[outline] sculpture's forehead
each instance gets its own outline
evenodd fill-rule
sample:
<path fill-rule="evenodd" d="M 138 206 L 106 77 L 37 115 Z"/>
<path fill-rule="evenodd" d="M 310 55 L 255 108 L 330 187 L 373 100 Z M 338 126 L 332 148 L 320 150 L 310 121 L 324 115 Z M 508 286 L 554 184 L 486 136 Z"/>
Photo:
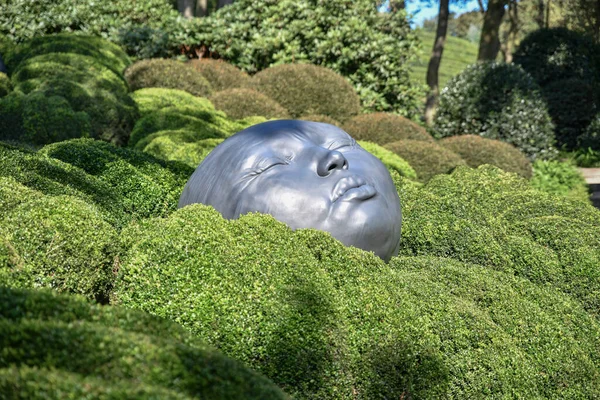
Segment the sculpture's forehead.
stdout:
<path fill-rule="evenodd" d="M 254 132 L 254 144 L 259 148 L 275 150 L 293 150 L 294 148 L 301 147 L 308 145 L 313 145 L 325 147 L 329 147 L 336 142 L 348 141 L 353 139 L 347 133 L 340 129 L 332 127 L 327 129 L 316 129 L 310 126 L 303 129 L 285 129 L 263 132 Z"/>

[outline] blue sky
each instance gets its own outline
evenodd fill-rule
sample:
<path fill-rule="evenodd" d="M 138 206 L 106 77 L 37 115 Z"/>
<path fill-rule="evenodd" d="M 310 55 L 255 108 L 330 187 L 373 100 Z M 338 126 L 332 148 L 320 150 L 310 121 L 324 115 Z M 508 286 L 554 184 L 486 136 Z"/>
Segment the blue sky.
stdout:
<path fill-rule="evenodd" d="M 416 0 L 408 0 L 406 3 L 406 9 L 409 14 L 413 14 L 412 26 L 420 26 L 423 20 L 436 16 L 439 9 L 439 3 L 433 2 L 433 3 Z M 480 9 L 476 0 L 470 0 L 464 4 L 456 5 L 458 4 L 450 4 L 450 11 L 459 14 L 470 11 Z M 383 7 L 387 6 L 385 2 L 382 6 Z"/>

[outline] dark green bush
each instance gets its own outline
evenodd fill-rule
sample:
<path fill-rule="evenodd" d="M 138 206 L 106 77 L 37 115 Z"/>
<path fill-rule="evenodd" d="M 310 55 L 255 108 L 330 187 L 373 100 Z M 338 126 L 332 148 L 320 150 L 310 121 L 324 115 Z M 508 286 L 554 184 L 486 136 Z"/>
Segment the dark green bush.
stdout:
<path fill-rule="evenodd" d="M 543 87 L 549 83 L 566 79 L 579 79 L 589 83 L 600 82 L 600 53 L 599 48 L 592 39 L 580 33 L 563 28 L 537 29 L 522 40 L 514 54 L 514 63 L 518 64 L 534 78 L 537 83 Z"/>
<path fill-rule="evenodd" d="M 393 152 L 374 143 L 366 141 L 358 141 L 359 145 L 373 155 L 380 159 L 389 170 L 393 170 L 399 173 L 400 176 L 411 179 L 416 179 L 417 177 L 416 173 L 409 163 Z"/>
<path fill-rule="evenodd" d="M 137 59 L 161 58 L 165 58 L 173 55 L 173 47 L 170 42 L 169 33 L 162 29 L 156 29 L 142 24 L 142 26 L 133 26 L 120 29 L 118 35 L 118 42 L 125 50 L 128 54 Z"/>
<path fill-rule="evenodd" d="M 24 291 L 0 287 L 0 375 L 0 397 L 10 399 L 34 398 L 155 399 L 189 399 L 196 398 L 219 399 L 283 399 L 288 397 L 270 381 L 191 337 L 177 324 L 136 311 L 113 307 L 92 305 L 75 296 L 60 296 L 48 291 Z"/>
<path fill-rule="evenodd" d="M 319 66 L 307 64 L 286 64 L 272 67 L 260 72 L 253 76 L 249 83 L 250 87 L 264 94 L 277 102 L 282 106 L 295 118 L 307 114 L 319 114 L 328 116 L 342 122 L 360 112 L 360 100 L 351 84 L 343 77 L 332 70 Z"/>
<path fill-rule="evenodd" d="M 214 111 L 214 107 L 208 99 L 191 95 L 190 93 L 181 90 L 160 88 L 147 88 L 138 90 L 132 93 L 131 96 L 136 103 L 142 117 L 168 107 L 192 107 L 198 110 Z"/>
<path fill-rule="evenodd" d="M 361 140 L 371 141 L 382 146 L 388 143 L 400 140 L 419 140 L 433 142 L 433 139 L 424 128 L 404 117 L 389 113 L 373 113 L 359 115 L 352 118 L 343 125 L 343 129 L 356 139 Z"/>
<path fill-rule="evenodd" d="M 395 257 L 388 266 L 372 254 L 343 246 L 325 233 L 308 230 L 293 231 L 268 216 L 253 214 L 231 221 L 225 220 L 213 208 L 192 204 L 164 219 L 147 220 L 129 227 L 124 234 L 128 251 L 124 257 L 113 301 L 175 320 L 203 339 L 268 376 L 296 398 L 462 398 L 519 396 L 529 398 L 593 397 L 599 393 L 598 364 L 600 324 L 572 297 L 547 286 L 484 267 L 436 257 Z M 409 211 L 420 205 L 430 213 L 416 218 L 452 217 L 431 196 L 416 189 Z M 409 234 L 423 228 L 415 218 L 410 218 Z M 489 195 L 494 186 L 484 186 L 482 196 Z M 527 265 L 538 267 L 537 259 L 530 258 Z M 432 230 L 425 224 L 424 238 Z M 527 236 L 519 226 L 520 239 Z"/>
<path fill-rule="evenodd" d="M 199 60 L 193 60 L 189 63 L 207 79 L 214 91 L 218 92 L 229 89 L 241 88 L 247 85 L 249 78 L 248 74 L 229 63 L 220 60 L 208 59 L 204 58 Z"/>
<path fill-rule="evenodd" d="M 262 116 L 271 119 L 284 119 L 289 118 L 288 112 L 278 103 L 267 96 L 255 90 L 244 88 L 238 89 L 230 89 L 221 91 L 213 94 L 210 98 L 216 109 L 225 112 L 229 118 L 239 119 L 252 116 Z"/>
<path fill-rule="evenodd" d="M 600 151 L 600 114 L 596 114 L 582 135 L 578 137 L 578 149 L 590 149 L 594 151 Z"/>
<path fill-rule="evenodd" d="M 135 63 L 126 69 L 124 75 L 132 91 L 144 88 L 152 88 L 157 87 L 184 90 L 196 96 L 206 97 L 212 93 L 212 89 L 210 84 L 199 72 L 195 71 L 193 67 L 185 63 L 170 59 L 151 59 L 139 61 Z"/>
<path fill-rule="evenodd" d="M 4 213 L 0 219 L 0 238 L 9 255 L 7 262 L 0 266 L 1 285 L 24 287 L 46 287 L 62 292 L 77 293 L 92 299 L 106 299 L 114 278 L 113 269 L 119 250 L 117 231 L 105 221 L 102 214 L 94 207 L 70 196 L 52 196 L 34 197 L 25 201 Z"/>
<path fill-rule="evenodd" d="M 336 126 L 341 127 L 341 123 L 338 121 L 332 118 L 325 115 L 315 114 L 309 114 L 307 115 L 303 115 L 297 119 L 315 122 L 327 123 Z"/>
<path fill-rule="evenodd" d="M 530 184 L 535 188 L 546 192 L 568 197 L 568 198 L 577 199 L 585 202 L 589 202 L 588 186 L 584 178 L 575 165 L 569 162 L 557 161 L 547 161 L 537 160 L 533 165 L 533 176 Z"/>
<path fill-rule="evenodd" d="M 526 154 L 530 160 L 551 158 L 555 156 L 553 126 L 545 104 L 539 91 L 539 87 L 529 75 L 521 68 L 513 64 L 479 63 L 466 68 L 462 73 L 451 79 L 440 95 L 439 104 L 432 129 L 434 136 L 439 138 L 451 136 L 470 134 L 479 135 L 486 138 L 499 140 L 512 144 Z"/>
<path fill-rule="evenodd" d="M 35 37 L 31 40 L 17 46 L 10 52 L 6 55 L 5 60 L 10 71 L 16 71 L 21 63 L 26 60 L 41 55 L 47 54 L 64 53 L 77 54 L 91 57 L 98 63 L 109 69 L 119 76 L 131 62 L 122 49 L 118 46 L 106 40 L 99 37 L 88 35 L 76 35 L 68 33 L 61 34 L 39 37 Z"/>
<path fill-rule="evenodd" d="M 410 28 L 404 11 L 383 14 L 377 12 L 376 6 L 372 1 L 362 0 L 351 2 L 318 2 L 314 0 L 288 0 L 276 2 L 269 0 L 237 0 L 230 6 L 222 8 L 201 22 L 197 39 L 207 44 L 208 49 L 247 72 L 254 73 L 265 69 L 275 64 L 305 62 L 329 68 L 348 78 L 360 95 L 363 108 L 372 111 L 389 111 L 411 116 L 421 112 L 421 98 L 424 93 L 423 87 L 413 84 L 408 75 L 410 60 L 415 57 L 419 40 Z M 285 102 L 270 96 L 285 107 Z M 314 111 L 334 117 L 336 115 Z"/>
<path fill-rule="evenodd" d="M 0 73 L 0 98 L 1 98 L 9 94 L 12 90 L 12 85 L 10 80 L 6 74 L 1 72 Z"/>
<path fill-rule="evenodd" d="M 497 140 L 487 139 L 474 135 L 461 135 L 446 138 L 440 141 L 439 144 L 460 156 L 470 167 L 475 168 L 481 165 L 486 164 L 493 165 L 505 171 L 516 173 L 526 178 L 531 178 L 532 174 L 532 166 L 528 159 L 517 149 L 511 145 Z"/>
<path fill-rule="evenodd" d="M 596 99 L 596 92 L 593 86 L 590 82 L 575 78 L 572 78 L 550 82 L 541 90 L 548 105 L 549 112 L 555 125 L 555 134 L 558 146 L 568 149 L 572 149 L 576 148 L 580 137 L 593 120 L 594 116 L 598 111 L 598 105 Z"/>
<path fill-rule="evenodd" d="M 449 173 L 458 166 L 466 165 L 459 155 L 433 142 L 429 142 L 418 140 L 401 140 L 386 144 L 384 147 L 404 159 L 415 171 L 420 182 L 426 182 L 436 175 Z"/>

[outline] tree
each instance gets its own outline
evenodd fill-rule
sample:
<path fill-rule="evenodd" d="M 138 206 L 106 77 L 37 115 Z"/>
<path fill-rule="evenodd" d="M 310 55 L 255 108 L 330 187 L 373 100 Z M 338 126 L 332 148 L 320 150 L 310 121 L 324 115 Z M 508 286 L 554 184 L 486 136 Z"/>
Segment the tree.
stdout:
<path fill-rule="evenodd" d="M 505 12 L 506 0 L 489 0 L 487 9 L 485 13 L 484 18 L 479 46 L 478 57 L 478 61 L 494 61 L 496 58 L 500 49 L 500 38 L 499 31 Z"/>
<path fill-rule="evenodd" d="M 431 57 L 428 65 L 427 74 L 427 84 L 429 87 L 429 91 L 426 102 L 425 109 L 425 119 L 428 125 L 432 125 L 436 105 L 439 94 L 439 68 L 444 48 L 445 40 L 447 32 L 449 12 L 449 0 L 440 0 L 440 4 L 437 28 Z"/>

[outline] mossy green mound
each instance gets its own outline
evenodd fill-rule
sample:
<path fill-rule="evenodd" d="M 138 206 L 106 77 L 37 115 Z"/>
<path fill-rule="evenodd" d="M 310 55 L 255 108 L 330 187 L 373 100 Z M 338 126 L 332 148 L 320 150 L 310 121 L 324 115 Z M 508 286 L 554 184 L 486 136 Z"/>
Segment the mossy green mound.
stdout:
<path fill-rule="evenodd" d="M 476 135 L 461 135 L 441 139 L 439 144 L 460 156 L 470 167 L 475 168 L 481 165 L 488 164 L 493 165 L 505 171 L 516 173 L 526 178 L 531 178 L 532 174 L 532 168 L 531 164 L 524 154 L 512 145 L 496 140 L 483 138 Z"/>
<path fill-rule="evenodd" d="M 144 88 L 150 88 L 157 87 L 183 90 L 197 96 L 207 96 L 211 94 L 213 90 L 209 82 L 198 72 L 191 66 L 185 63 L 175 60 L 169 59 L 150 59 L 136 62 L 125 70 L 124 75 L 132 91 Z"/>
<path fill-rule="evenodd" d="M 6 74 L 2 72 L 0 72 L 0 98 L 1 98 L 7 95 L 11 92 L 13 88 L 10 80 Z"/>
<path fill-rule="evenodd" d="M 183 162 L 191 167 L 196 168 L 212 150 L 224 140 L 220 138 L 213 138 L 205 139 L 189 142 L 181 141 L 180 136 L 188 136 L 188 132 L 167 131 L 155 136 L 144 148 L 143 151 L 156 157 L 168 160 Z"/>
<path fill-rule="evenodd" d="M 145 116 L 169 107 L 192 107 L 199 110 L 213 111 L 214 107 L 208 99 L 202 97 L 198 97 L 182 90 L 161 88 L 146 88 L 137 90 L 130 95 L 137 104 L 141 117 Z"/>
<path fill-rule="evenodd" d="M 293 231 L 268 216 L 251 214 L 232 221 L 224 220 L 213 208 L 193 204 L 164 219 L 146 220 L 130 226 L 125 233 L 127 251 L 120 270 L 113 301 L 178 321 L 194 334 L 268 376 L 296 398 L 386 398 L 493 397 L 514 396 L 547 398 L 592 397 L 600 394 L 598 360 L 600 326 L 598 320 L 583 309 L 588 300 L 569 293 L 550 273 L 544 280 L 509 269 L 491 268 L 484 256 L 482 266 L 433 256 L 437 251 L 436 245 L 421 253 L 432 256 L 393 258 L 388 266 L 371 254 L 344 246 L 325 233 L 308 230 Z M 432 230 L 425 218 L 453 218 L 445 203 L 433 201 L 447 192 L 447 201 L 462 202 L 465 209 L 478 199 L 498 192 L 491 182 L 515 177 L 498 171 L 483 169 L 476 171 L 467 170 L 480 189 L 459 194 L 468 183 L 458 179 L 462 170 L 446 178 L 451 184 L 432 191 L 433 181 L 422 189 L 408 185 L 402 194 L 405 210 L 404 239 L 413 244 L 419 231 L 434 244 L 443 237 L 427 235 Z M 525 242 L 530 230 L 541 231 L 535 223 L 515 228 L 514 235 Z M 501 195 L 518 195 L 526 182 L 503 185 Z M 534 211 L 555 206 L 557 198 L 551 196 Z M 502 226 L 489 226 L 490 235 L 502 233 Z M 534 269 L 538 258 L 523 258 Z M 450 255 L 461 260 L 460 246 Z M 598 211 L 588 211 L 588 218 L 598 218 Z M 557 217 L 569 218 L 553 207 Z M 420 206 L 429 213 L 416 213 Z M 540 252 L 548 251 L 539 242 Z"/>
<path fill-rule="evenodd" d="M 240 88 L 246 86 L 250 78 L 248 74 L 231 64 L 221 60 L 207 59 L 201 59 L 197 60 L 192 60 L 190 63 L 192 67 L 196 70 L 210 83 L 213 90 L 217 92 L 229 89 Z"/>
<path fill-rule="evenodd" d="M 229 118 L 238 119 L 254 116 L 262 116 L 270 119 L 274 118 L 283 119 L 289 118 L 288 112 L 279 103 L 265 95 L 255 90 L 246 88 L 234 88 L 221 91 L 213 94 L 210 99 L 217 109 L 226 113 Z"/>
<path fill-rule="evenodd" d="M 411 179 L 416 179 L 417 177 L 415 170 L 402 158 L 391 151 L 384 148 L 374 143 L 366 141 L 358 141 L 359 145 L 382 161 L 385 166 L 390 170 L 393 170 L 397 172 L 402 176 Z"/>
<path fill-rule="evenodd" d="M 389 113 L 371 113 L 356 116 L 347 121 L 343 126 L 343 129 L 356 139 L 374 142 L 382 146 L 400 140 L 419 140 L 432 142 L 433 139 L 424 128 L 404 117 Z"/>
<path fill-rule="evenodd" d="M 0 287 L 0 397 L 10 399 L 33 398 L 158 399 L 190 399 L 194 398 L 225 399 L 239 398 L 250 399 L 283 399 L 288 397 L 270 381 L 194 339 L 176 324 L 136 311 L 115 307 L 91 305 L 80 298 L 68 296 L 60 296 L 48 291 L 24 291 Z"/>
<path fill-rule="evenodd" d="M 315 122 L 327 123 L 336 126 L 341 127 L 341 123 L 338 121 L 328 116 L 319 114 L 308 114 L 300 117 L 297 119 Z"/>

